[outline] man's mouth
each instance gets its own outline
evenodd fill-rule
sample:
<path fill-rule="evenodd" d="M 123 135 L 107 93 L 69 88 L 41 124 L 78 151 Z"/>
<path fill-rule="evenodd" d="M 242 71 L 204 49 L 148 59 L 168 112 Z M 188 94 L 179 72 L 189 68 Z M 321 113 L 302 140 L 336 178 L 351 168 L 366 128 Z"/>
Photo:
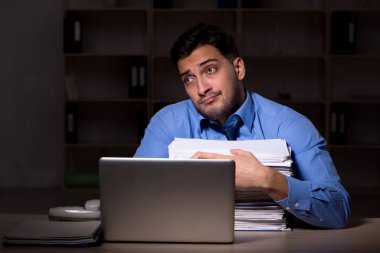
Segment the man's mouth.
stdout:
<path fill-rule="evenodd" d="M 214 93 L 200 99 L 199 104 L 203 104 L 205 105 L 213 103 L 220 94 L 218 93 Z"/>

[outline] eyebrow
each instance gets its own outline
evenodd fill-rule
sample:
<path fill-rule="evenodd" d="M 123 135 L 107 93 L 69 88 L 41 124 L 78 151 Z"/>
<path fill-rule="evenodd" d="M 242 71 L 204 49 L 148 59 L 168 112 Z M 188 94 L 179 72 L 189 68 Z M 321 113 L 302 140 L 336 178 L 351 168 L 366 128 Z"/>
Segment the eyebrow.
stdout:
<path fill-rule="evenodd" d="M 210 62 L 214 61 L 218 61 L 217 59 L 213 58 L 209 59 L 208 59 L 203 62 L 200 63 L 199 66 L 203 66 Z M 186 75 L 190 73 L 190 70 L 186 70 L 186 71 L 180 74 L 180 78 L 181 78 Z"/>

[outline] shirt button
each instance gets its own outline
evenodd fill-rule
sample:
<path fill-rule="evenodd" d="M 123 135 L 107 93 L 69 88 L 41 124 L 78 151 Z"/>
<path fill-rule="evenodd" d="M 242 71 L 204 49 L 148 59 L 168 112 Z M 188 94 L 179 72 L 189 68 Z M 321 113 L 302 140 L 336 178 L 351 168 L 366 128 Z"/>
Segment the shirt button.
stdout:
<path fill-rule="evenodd" d="M 284 209 L 289 210 L 290 210 L 290 207 L 287 207 Z"/>
<path fill-rule="evenodd" d="M 299 203 L 295 203 L 294 205 L 297 209 L 300 205 Z"/>
<path fill-rule="evenodd" d="M 321 217 L 320 220 L 322 223 L 324 221 Z"/>

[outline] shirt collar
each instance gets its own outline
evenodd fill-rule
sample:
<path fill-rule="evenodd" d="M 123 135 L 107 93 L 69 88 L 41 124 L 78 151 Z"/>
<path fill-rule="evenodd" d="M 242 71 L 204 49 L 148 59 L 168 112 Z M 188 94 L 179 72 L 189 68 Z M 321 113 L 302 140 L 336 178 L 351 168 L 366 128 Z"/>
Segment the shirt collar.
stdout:
<path fill-rule="evenodd" d="M 255 116 L 255 107 L 252 95 L 252 93 L 245 90 L 246 98 L 244 102 L 240 108 L 234 113 L 238 115 L 239 115 L 243 121 L 245 126 L 251 130 L 253 128 L 253 124 Z"/>
<path fill-rule="evenodd" d="M 227 119 L 227 122 L 234 115 L 238 115 L 243 121 L 245 126 L 251 130 L 253 128 L 253 124 L 255 116 L 255 111 L 253 98 L 251 92 L 245 91 L 246 97 L 245 101 L 237 111 Z M 209 123 L 209 120 L 204 117 L 203 115 L 198 112 L 197 113 L 199 122 L 200 130 L 203 131 Z"/>

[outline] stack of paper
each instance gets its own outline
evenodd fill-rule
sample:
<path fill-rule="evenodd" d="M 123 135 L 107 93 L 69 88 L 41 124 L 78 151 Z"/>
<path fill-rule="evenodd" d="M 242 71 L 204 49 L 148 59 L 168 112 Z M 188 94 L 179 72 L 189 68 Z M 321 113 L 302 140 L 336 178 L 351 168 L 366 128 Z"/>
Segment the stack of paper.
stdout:
<path fill-rule="evenodd" d="M 169 146 L 169 158 L 175 159 L 180 158 L 189 158 L 198 151 L 215 153 L 227 155 L 231 155 L 230 149 L 241 149 L 251 152 L 261 163 L 274 169 L 287 176 L 292 176 L 291 166 L 292 162 L 291 157 L 291 151 L 287 145 L 285 140 L 280 139 L 258 140 L 232 141 L 176 138 Z M 236 193 L 235 219 L 235 230 L 283 230 L 287 228 L 287 223 L 285 217 L 285 211 L 264 192 L 259 190 L 251 190 L 247 191 L 237 190 Z"/>
<path fill-rule="evenodd" d="M 179 138 L 176 138 L 169 146 L 169 158 L 189 158 L 197 151 L 216 153 L 230 155 L 230 149 L 241 149 L 249 151 L 255 155 L 257 159 L 266 164 L 282 165 L 286 166 L 289 164 L 290 152 L 285 141 L 281 139 L 255 140 L 233 141 L 212 140 Z"/>
<path fill-rule="evenodd" d="M 40 220 L 25 220 L 18 225 L 6 234 L 3 239 L 3 242 L 7 244 L 22 245 L 39 245 L 62 246 L 87 246 L 98 243 L 101 235 L 100 221 L 62 221 Z"/>
<path fill-rule="evenodd" d="M 263 204 L 258 204 L 254 202 L 249 203 L 236 203 L 235 208 L 235 230 L 283 230 L 287 229 L 287 224 L 286 220 L 284 216 L 284 210 L 279 206 L 270 202 Z"/>
<path fill-rule="evenodd" d="M 198 151 L 222 154 L 227 155 L 231 155 L 230 150 L 233 149 L 240 149 L 251 152 L 263 164 L 277 170 L 283 174 L 291 177 L 291 166 L 292 162 L 291 157 L 291 151 L 288 147 L 285 140 L 279 139 L 257 140 L 233 141 L 210 140 L 200 139 L 196 139 L 177 138 L 168 146 L 169 154 L 169 158 L 175 159 L 182 158 L 190 158 Z"/>

